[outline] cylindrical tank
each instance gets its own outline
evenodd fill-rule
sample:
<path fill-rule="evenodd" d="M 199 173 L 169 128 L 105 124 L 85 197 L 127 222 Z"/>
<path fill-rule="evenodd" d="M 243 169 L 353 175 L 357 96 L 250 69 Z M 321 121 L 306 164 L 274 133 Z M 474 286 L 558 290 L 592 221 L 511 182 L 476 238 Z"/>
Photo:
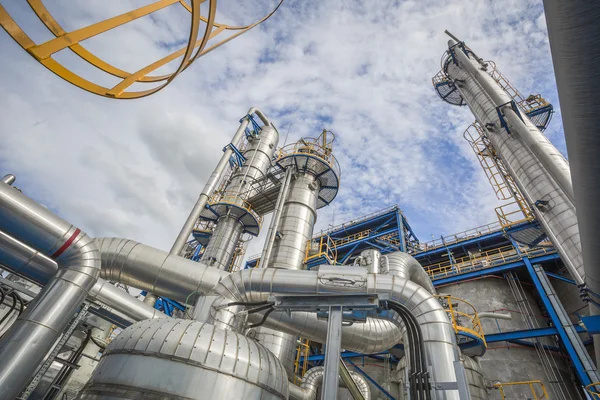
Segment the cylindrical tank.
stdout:
<path fill-rule="evenodd" d="M 496 128 L 486 135 L 501 158 L 507 166 L 526 198 L 532 203 L 540 200 L 548 203 L 535 209 L 536 215 L 550 230 L 549 235 L 567 263 L 583 277 L 584 273 L 580 239 L 574 206 L 548 171 L 516 132 L 508 133 L 502 126 L 496 105 L 490 96 L 469 72 L 451 62 L 447 71 L 451 79 L 456 82 L 461 94 L 479 123 L 485 128 L 490 124 Z M 549 150 L 559 167 L 563 167 L 566 163 L 560 153 L 525 116 L 522 121 L 537 139 L 540 145 Z M 481 69 L 478 62 L 472 59 L 467 61 L 475 64 L 483 79 L 493 80 L 492 85 L 499 95 L 510 99 L 501 87 Z"/>
<path fill-rule="evenodd" d="M 234 399 L 279 400 L 288 398 L 288 380 L 281 363 L 274 355 L 258 343 L 240 334 L 192 320 L 164 319 L 155 319 L 139 322 L 127 328 L 110 343 L 90 380 L 78 397 L 82 400 L 197 399 Z"/>
<path fill-rule="evenodd" d="M 320 184 L 316 177 L 310 172 L 296 174 L 290 185 L 289 193 L 284 206 L 278 231 L 281 236 L 274 243 L 268 267 L 291 269 L 304 269 L 304 263 L 307 242 L 312 238 L 313 230 L 317 217 L 316 210 Z"/>
<path fill-rule="evenodd" d="M 535 347 L 522 344 L 517 344 L 506 342 L 488 344 L 487 351 L 479 361 L 485 379 L 489 382 L 518 382 L 532 380 L 541 380 L 546 387 L 551 397 L 555 399 L 569 398 L 568 393 L 574 398 L 578 398 L 568 370 L 562 358 L 557 353 L 547 350 L 543 354 L 547 365 L 543 364 Z M 533 295 L 534 290 L 524 286 L 518 301 L 508 281 L 504 278 L 492 276 L 477 280 L 438 288 L 440 294 L 446 294 L 463 299 L 475 306 L 478 312 L 492 312 L 511 313 L 513 319 L 507 320 L 486 318 L 481 320 L 485 334 L 532 329 L 534 324 L 540 327 L 547 326 L 547 320 L 543 315 L 537 302 Z M 513 386 L 509 391 L 517 398 L 527 398 L 532 396 L 529 386 Z M 545 368 L 565 383 L 550 382 L 546 373 Z M 530 314 L 534 316 L 533 321 L 520 312 L 520 306 L 527 306 Z M 540 339 L 540 344 L 554 346 L 558 345 L 550 338 Z M 460 302 L 458 311 L 471 312 L 468 310 L 460 310 Z M 567 392 L 565 398 L 559 393 Z"/>
<path fill-rule="evenodd" d="M 252 136 L 248 138 L 248 145 L 243 154 L 246 159 L 242 166 L 235 172 L 226 188 L 222 201 L 245 208 L 249 206 L 243 200 L 252 197 L 258 188 L 252 184 L 264 176 L 271 165 L 271 161 L 277 145 L 279 137 L 277 130 L 268 126 L 264 126 L 257 137 Z M 244 230 L 243 224 L 236 216 L 226 213 L 219 218 L 211 238 L 207 245 L 202 258 L 203 262 L 221 269 L 227 269 L 232 262 L 234 250 Z"/>
<path fill-rule="evenodd" d="M 231 263 L 238 242 L 243 232 L 243 225 L 238 219 L 232 216 L 226 215 L 219 219 L 218 223 L 208 244 L 202 257 L 202 262 L 209 266 L 213 266 L 220 269 L 227 269 Z"/>

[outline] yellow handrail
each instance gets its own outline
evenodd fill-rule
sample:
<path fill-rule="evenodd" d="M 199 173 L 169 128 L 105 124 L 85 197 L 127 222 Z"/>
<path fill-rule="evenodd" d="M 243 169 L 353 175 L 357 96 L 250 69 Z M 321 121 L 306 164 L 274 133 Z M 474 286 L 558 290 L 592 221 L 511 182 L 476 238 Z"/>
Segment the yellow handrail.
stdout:
<path fill-rule="evenodd" d="M 304 376 L 307 370 L 308 364 L 308 359 L 310 347 L 310 339 L 299 338 L 298 345 L 296 349 L 296 356 L 294 366 L 294 383 L 297 384 L 300 379 Z M 303 361 L 301 365 L 300 363 L 301 357 L 303 357 Z"/>
<path fill-rule="evenodd" d="M 446 311 L 450 316 L 451 321 L 456 334 L 463 332 L 481 339 L 486 347 L 487 346 L 484 331 L 476 309 L 473 305 L 463 299 L 454 297 L 449 295 L 436 295 L 437 298 L 443 299 L 445 303 Z M 468 309 L 468 312 L 457 311 L 460 304 Z"/>
<path fill-rule="evenodd" d="M 317 251 L 315 254 L 310 255 L 312 244 L 315 239 L 307 241 L 306 245 L 305 256 L 305 264 L 311 260 L 323 257 L 327 260 L 330 265 L 335 265 L 337 261 L 337 248 L 336 244 L 327 234 L 318 238 L 319 241 Z"/>
<path fill-rule="evenodd" d="M 444 276 L 458 274 L 476 269 L 485 269 L 500 264 L 520 259 L 519 252 L 512 246 L 510 245 L 483 252 L 476 256 L 457 258 L 459 259 L 448 260 L 434 264 L 424 266 L 427 273 L 432 277 L 438 278 Z M 557 250 L 553 248 L 539 247 L 533 248 L 520 248 L 521 255 L 536 256 L 553 253 Z"/>
<path fill-rule="evenodd" d="M 540 380 L 529 380 L 531 381 L 511 382 L 501 382 L 494 384 L 494 388 L 495 387 L 499 389 L 503 400 L 506 399 L 506 395 L 503 387 L 509 386 L 524 385 L 528 385 L 530 389 L 533 396 L 533 400 L 549 399 L 545 386 Z M 538 385 L 541 390 L 541 394 L 539 394 L 535 386 Z"/>

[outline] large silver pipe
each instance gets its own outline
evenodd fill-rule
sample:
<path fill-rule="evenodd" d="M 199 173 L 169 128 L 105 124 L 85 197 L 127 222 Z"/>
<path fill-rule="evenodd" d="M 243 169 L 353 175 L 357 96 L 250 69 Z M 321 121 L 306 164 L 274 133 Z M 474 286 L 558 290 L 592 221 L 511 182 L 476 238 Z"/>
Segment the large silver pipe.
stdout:
<path fill-rule="evenodd" d="M 58 271 L 58 264 L 50 258 L 1 231 L 0 232 L 0 264 L 7 270 L 44 287 Z M 135 321 L 166 316 L 151 306 L 140 301 L 99 277 L 87 296 L 88 300 L 96 300 L 123 314 Z"/>
<path fill-rule="evenodd" d="M 293 168 L 288 168 L 285 173 L 282 184 L 279 191 L 271 221 L 264 246 L 259 260 L 261 267 L 266 267 L 270 258 L 271 253 L 281 219 L 281 215 L 285 201 L 288 195 L 291 180 L 293 172 Z"/>
<path fill-rule="evenodd" d="M 135 242 L 121 239 L 96 239 L 103 243 L 100 247 L 103 265 L 103 276 L 174 299 L 184 301 L 185 293 L 201 292 L 224 296 L 222 300 L 213 305 L 215 323 L 232 326 L 236 330 L 240 323 L 235 318 L 245 319 L 244 313 L 233 313 L 222 306 L 233 301 L 247 302 L 264 301 L 271 295 L 288 295 L 292 293 L 299 295 L 355 293 L 376 293 L 387 294 L 391 299 L 400 301 L 412 311 L 422 327 L 427 356 L 432 365 L 432 380 L 440 382 L 456 382 L 454 362 L 460 359 L 454 331 L 441 304 L 425 289 L 415 283 L 393 276 L 367 274 L 365 268 L 349 267 L 322 266 L 316 271 L 303 271 L 273 268 L 244 270 L 231 274 L 145 246 Z M 387 350 L 402 340 L 398 328 L 404 329 L 398 318 L 386 319 L 369 319 L 367 324 L 356 324 L 343 328 L 342 347 L 349 350 L 367 353 Z M 315 313 L 297 313 L 288 316 L 284 313 L 274 313 L 265 321 L 265 327 L 322 342 L 326 339 L 327 322 L 317 320 Z M 445 391 L 439 394 L 440 399 L 458 399 L 456 391 Z M 334 278 L 341 274 L 354 284 L 342 285 Z M 251 322 L 258 322 L 262 317 L 261 313 L 252 314 Z"/>
<path fill-rule="evenodd" d="M 482 87 L 496 105 L 502 112 L 508 121 L 510 128 L 520 136 L 525 144 L 534 154 L 554 179 L 571 201 L 574 199 L 569 164 L 563 156 L 529 119 L 520 117 L 511 106 L 511 98 L 485 70 L 478 60 L 471 60 L 468 55 L 457 47 L 455 40 L 449 40 L 448 45 L 455 48 L 454 54 L 460 66 L 466 69 L 471 75 Z"/>
<path fill-rule="evenodd" d="M 388 274 L 396 276 L 400 278 L 409 280 L 418 284 L 432 294 L 436 294 L 436 290 L 429 276 L 420 263 L 407 253 L 399 252 L 395 252 L 387 255 L 388 263 Z"/>
<path fill-rule="evenodd" d="M 315 400 L 317 395 L 318 388 L 322 385 L 324 374 L 324 369 L 323 365 L 318 367 L 313 367 L 304 375 L 302 383 L 299 387 L 291 382 L 289 385 L 289 400 Z M 371 394 L 369 384 L 363 376 L 353 371 L 350 371 L 350 375 L 355 382 L 364 400 L 370 400 Z M 342 379 L 340 382 L 340 387 L 347 387 Z"/>
<path fill-rule="evenodd" d="M 221 278 L 229 274 L 226 272 L 141 244 L 132 240 L 115 238 L 96 238 L 102 260 L 102 270 L 101 275 L 104 279 L 117 282 L 181 302 L 188 302 L 193 303 L 202 294 L 209 293 L 218 283 Z"/>
<path fill-rule="evenodd" d="M 600 173 L 600 141 L 597 134 L 600 123 L 600 112 L 598 97 L 600 90 L 600 71 L 597 64 L 600 59 L 600 3 L 596 1 L 574 2 L 551 0 L 544 0 L 544 7 L 555 74 L 569 159 L 571 164 L 571 172 L 574 185 L 575 199 L 585 270 L 585 282 L 588 288 L 596 293 L 600 293 L 600 214 L 600 189 L 597 184 Z M 597 365 L 600 359 L 600 337 L 595 334 L 594 339 Z M 590 310 L 593 315 L 600 313 L 600 309 L 590 302 Z"/>
<path fill-rule="evenodd" d="M 580 240 L 574 206 L 539 160 L 517 136 L 508 134 L 502 129 L 492 128 L 486 125 L 490 123 L 496 126 L 500 126 L 496 105 L 483 88 L 461 64 L 457 65 L 450 63 L 448 67 L 448 73 L 479 123 L 484 127 L 493 131 L 487 136 L 503 161 L 528 203 L 533 205 L 537 200 L 547 200 L 550 206 L 543 208 L 533 207 L 533 211 L 544 230 L 557 249 L 574 280 L 579 284 L 583 283 L 584 269 L 580 245 Z M 465 62 L 479 65 L 478 61 L 467 58 Z M 497 86 L 496 90 L 504 93 L 502 89 Z"/>
<path fill-rule="evenodd" d="M 96 244 L 86 234 L 2 181 L 0 185 L 0 227 L 19 240 L 27 242 L 38 250 L 52 255 L 58 264 L 59 269 L 25 311 L 16 321 L 0 340 L 0 399 L 11 400 L 17 397 L 46 355 L 58 339 L 74 314 L 88 295 L 100 273 L 100 255 Z"/>
<path fill-rule="evenodd" d="M 275 268 L 244 270 L 224 277 L 214 291 L 224 297 L 222 305 L 232 301 L 247 302 L 256 302 L 265 301 L 271 296 L 295 294 L 296 295 L 317 295 L 360 293 L 374 293 L 388 295 L 390 299 L 401 302 L 410 309 L 422 328 L 424 346 L 432 371 L 432 381 L 437 382 L 457 382 L 456 368 L 463 368 L 460 364 L 460 352 L 456 342 L 455 332 L 440 302 L 430 293 L 416 283 L 394 276 L 368 274 L 364 268 L 358 267 L 324 266 L 319 267 L 318 271 L 301 271 Z M 304 332 L 321 328 L 314 325 L 306 326 L 304 319 L 287 321 L 297 325 L 280 326 L 284 331 L 307 337 Z M 364 343 L 356 343 L 350 338 L 346 338 L 345 330 L 342 336 L 342 347 L 349 350 L 363 347 Z M 439 390 L 437 399 L 459 399 L 458 390 Z M 270 317 L 264 325 L 273 329 L 279 326 L 270 324 Z M 370 342 L 381 340 L 373 334 Z M 340 274 L 348 284 L 340 284 Z M 406 334 L 406 328 L 401 324 L 404 338 Z M 260 319 L 260 315 L 252 314 L 253 318 Z"/>
<path fill-rule="evenodd" d="M 198 220 L 202 211 L 205 207 L 210 196 L 214 191 L 226 168 L 233 153 L 232 147 L 227 147 L 215 169 L 207 181 L 197 201 L 185 222 L 170 251 L 171 254 L 179 255 L 183 248 L 193 229 L 195 224 Z M 238 147 L 242 140 L 245 130 L 249 123 L 249 119 L 244 116 L 238 129 L 232 138 L 231 143 Z M 254 107 L 251 107 L 246 115 L 256 114 L 261 119 L 265 126 L 272 126 L 271 123 L 261 111 Z"/>

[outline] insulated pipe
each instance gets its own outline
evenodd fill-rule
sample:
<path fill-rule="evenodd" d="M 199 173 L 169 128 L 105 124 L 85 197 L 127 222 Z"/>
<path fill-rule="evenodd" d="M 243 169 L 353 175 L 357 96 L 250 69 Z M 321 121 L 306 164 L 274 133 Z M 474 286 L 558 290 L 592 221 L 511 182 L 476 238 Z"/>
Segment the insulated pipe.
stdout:
<path fill-rule="evenodd" d="M 1 231 L 0 232 L 0 265 L 11 272 L 24 278 L 32 281 L 44 287 L 58 271 L 58 266 L 56 262 L 30 247 Z M 115 310 L 136 321 L 154 318 L 165 317 L 165 315 L 152 307 L 140 301 L 123 291 L 99 278 L 90 291 L 87 298 L 92 301 L 97 300 Z"/>
<path fill-rule="evenodd" d="M 207 181 L 202 192 L 185 222 L 170 251 L 171 254 L 179 255 L 181 252 L 195 225 L 199 218 L 202 211 L 205 207 L 210 196 L 215 189 L 224 171 L 228 165 L 229 160 L 233 153 L 232 147 L 226 147 L 220 160 L 215 169 Z M 244 116 L 238 129 L 230 142 L 238 147 L 243 137 L 245 130 L 249 123 L 249 119 Z M 255 107 L 251 107 L 248 111 L 246 115 L 256 114 L 266 126 L 273 126 L 263 113 Z"/>
<path fill-rule="evenodd" d="M 454 329 L 439 301 L 425 289 L 413 282 L 394 276 L 368 274 L 363 267 L 343 267 L 322 265 L 315 271 L 301 271 L 273 268 L 244 270 L 224 277 L 214 291 L 223 296 L 222 307 L 231 301 L 249 303 L 268 301 L 270 296 L 300 295 L 333 295 L 367 293 L 388 295 L 390 299 L 404 304 L 415 317 L 422 329 L 424 350 L 432 371 L 431 379 L 435 382 L 457 382 L 456 368 L 462 368 L 459 349 L 457 345 Z M 280 325 L 276 327 L 269 323 L 270 317 L 265 320 L 265 326 L 306 337 L 304 332 L 322 329 L 318 324 L 305 325 L 304 321 L 292 320 L 293 325 Z M 458 391 L 454 389 L 439 389 L 436 399 L 459 399 Z M 351 338 L 345 339 L 345 332 L 342 336 L 342 348 L 355 351 L 353 346 L 362 347 L 363 343 L 354 343 Z M 373 331 L 370 342 L 380 340 Z M 259 313 L 251 314 L 252 323 L 256 317 L 261 319 Z M 407 335 L 406 330 L 402 323 L 403 336 Z M 389 317 L 398 322 L 399 316 Z"/>
<path fill-rule="evenodd" d="M 420 263 L 414 258 L 408 254 L 403 252 L 395 252 L 387 255 L 388 263 L 388 270 L 387 274 L 396 276 L 416 283 L 432 294 L 436 294 L 436 290 L 429 276 Z"/>
<path fill-rule="evenodd" d="M 98 238 L 94 240 L 99 248 L 102 261 L 102 278 L 110 281 L 114 281 L 181 302 L 188 302 L 192 304 L 201 294 L 210 292 L 218 283 L 223 276 L 228 276 L 227 272 L 162 251 L 139 243 L 132 240 L 113 238 Z"/>
<path fill-rule="evenodd" d="M 565 158 L 559 152 L 541 133 L 529 120 L 526 124 L 511 106 L 511 99 L 506 92 L 500 90 L 497 82 L 487 73 L 482 65 L 478 61 L 472 62 L 466 53 L 458 48 L 457 43 L 453 40 L 449 40 L 448 47 L 456 49 L 453 53 L 457 60 L 460 66 L 464 67 L 471 75 L 484 89 L 506 118 L 511 128 L 516 131 L 526 145 L 533 153 L 547 170 L 570 200 L 573 202 L 574 197 L 569 165 Z"/>
<path fill-rule="evenodd" d="M 277 198 L 271 222 L 263 250 L 259 261 L 261 267 L 267 267 L 268 263 L 276 236 L 277 230 L 281 219 L 281 215 L 286 198 L 288 194 L 291 179 L 293 172 L 293 168 L 287 168 L 285 174 L 284 179 Z"/>
<path fill-rule="evenodd" d="M 389 298 L 403 303 L 408 307 L 422 326 L 425 350 L 432 367 L 432 380 L 438 382 L 456 382 L 455 362 L 460 360 L 454 330 L 442 306 L 427 290 L 412 282 L 393 276 L 367 274 L 365 268 L 351 267 L 322 266 L 316 271 L 291 270 L 274 268 L 244 270 L 231 274 L 189 260 L 183 259 L 132 241 L 121 239 L 97 239 L 100 244 L 104 278 L 130 285 L 181 301 L 186 293 L 192 294 L 198 292 L 216 294 L 224 297 L 213 306 L 215 322 L 235 326 L 239 323 L 234 318 L 244 318 L 244 313 L 234 314 L 225 307 L 229 302 L 264 302 L 272 295 L 361 294 L 371 293 L 386 294 Z M 342 347 L 348 350 L 367 353 L 386 350 L 400 342 L 399 326 L 404 327 L 397 316 L 391 316 L 386 319 L 369 319 L 365 325 L 357 323 L 343 328 Z M 291 316 L 281 313 L 273 313 L 264 322 L 265 327 L 323 342 L 327 331 L 327 321 L 317 320 L 315 313 L 294 312 Z M 441 390 L 438 399 L 458 399 L 458 393 L 453 390 Z M 262 313 L 251 314 L 250 322 L 258 322 L 262 317 Z M 341 274 L 345 278 L 343 283 L 337 279 Z"/>
<path fill-rule="evenodd" d="M 289 387 L 289 400 L 316 400 L 318 388 L 322 385 L 324 374 L 324 369 L 323 365 L 318 367 L 313 367 L 304 375 L 302 384 L 298 386 L 290 382 Z M 371 400 L 371 394 L 369 384 L 363 376 L 353 371 L 349 371 L 352 378 L 355 382 L 364 400 Z M 340 380 L 340 387 L 346 387 L 344 381 Z"/>
<path fill-rule="evenodd" d="M 597 206 L 600 202 L 600 189 L 597 184 L 600 173 L 600 163 L 598 159 L 600 152 L 600 141 L 597 134 L 600 123 L 600 109 L 598 99 L 600 91 L 600 72 L 598 65 L 600 58 L 600 5 L 597 1 L 577 2 L 550 0 L 544 0 L 544 7 L 564 129 L 568 153 L 571 164 L 571 172 L 574 185 L 575 200 L 585 271 L 585 282 L 588 288 L 595 293 L 600 293 L 600 211 Z M 594 335 L 594 343 L 597 365 L 600 360 L 600 336 Z M 590 310 L 593 316 L 600 312 L 598 307 L 590 303 Z"/>
<path fill-rule="evenodd" d="M 83 232 L 5 183 L 0 183 L 0 227 L 19 240 L 26 241 L 38 250 L 52 255 L 59 266 L 59 270 L 0 340 L 0 400 L 12 400 L 16 398 L 45 357 L 52 348 L 94 285 L 100 273 L 100 255 L 96 244 Z"/>
<path fill-rule="evenodd" d="M 495 319 L 510 320 L 512 319 L 512 315 L 508 313 L 504 313 L 484 312 L 478 312 L 477 315 L 479 319 Z"/>

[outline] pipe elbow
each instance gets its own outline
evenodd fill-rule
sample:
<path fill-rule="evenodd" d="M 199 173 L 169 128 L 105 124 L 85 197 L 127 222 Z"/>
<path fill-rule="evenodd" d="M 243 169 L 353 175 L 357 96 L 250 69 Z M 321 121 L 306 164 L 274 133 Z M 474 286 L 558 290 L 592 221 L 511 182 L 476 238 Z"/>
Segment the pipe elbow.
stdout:
<path fill-rule="evenodd" d="M 416 283 L 432 294 L 436 294 L 435 288 L 428 274 L 417 260 L 409 254 L 402 252 L 395 252 L 387 255 L 388 270 L 387 274 L 396 276 Z"/>

